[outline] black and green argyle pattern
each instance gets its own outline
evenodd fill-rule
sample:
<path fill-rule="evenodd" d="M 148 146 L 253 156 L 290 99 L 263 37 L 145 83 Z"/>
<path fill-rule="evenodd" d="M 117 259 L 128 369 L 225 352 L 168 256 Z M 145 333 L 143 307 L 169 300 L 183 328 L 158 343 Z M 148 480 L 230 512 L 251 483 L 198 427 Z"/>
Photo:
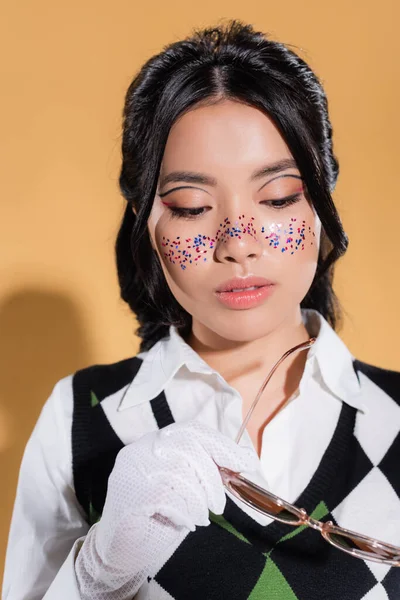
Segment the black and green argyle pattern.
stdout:
<path fill-rule="evenodd" d="M 294 527 L 276 522 L 263 526 L 249 516 L 230 498 L 228 498 L 223 516 L 210 515 L 211 524 L 190 533 L 163 566 L 149 578 L 149 600 L 307 600 L 400 600 L 400 568 L 375 566 L 340 551 L 324 540 L 320 533 L 307 527 Z M 388 524 L 398 535 L 400 545 L 400 431 L 394 423 L 386 423 L 387 430 L 374 427 L 380 413 L 366 421 L 349 404 L 343 403 L 341 413 L 333 436 L 309 484 L 295 503 L 319 520 L 340 521 L 348 506 L 356 506 L 353 530 L 363 532 L 364 507 L 372 507 L 377 530 L 387 531 Z M 140 359 L 132 358 L 112 365 L 97 365 L 77 372 L 73 378 L 74 408 L 72 431 L 72 447 L 74 482 L 77 498 L 86 512 L 88 523 L 92 524 L 100 518 L 106 496 L 108 479 L 119 451 L 123 445 L 102 409 L 103 401 L 123 388 L 133 380 L 140 366 Z M 354 367 L 366 389 L 365 394 L 377 394 L 384 410 L 393 410 L 399 406 L 400 376 L 355 361 Z M 160 429 L 174 421 L 164 392 L 149 402 L 157 425 Z"/>

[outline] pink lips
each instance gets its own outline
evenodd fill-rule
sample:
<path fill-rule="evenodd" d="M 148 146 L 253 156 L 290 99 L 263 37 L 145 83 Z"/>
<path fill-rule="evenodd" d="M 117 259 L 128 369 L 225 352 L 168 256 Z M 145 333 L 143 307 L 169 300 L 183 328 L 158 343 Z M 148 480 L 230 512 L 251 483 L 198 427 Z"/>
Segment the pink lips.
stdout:
<path fill-rule="evenodd" d="M 256 307 L 264 302 L 273 292 L 275 285 L 273 282 L 261 277 L 250 276 L 243 278 L 234 278 L 225 282 L 216 289 L 216 296 L 220 302 L 229 308 L 238 310 L 242 310 Z"/>

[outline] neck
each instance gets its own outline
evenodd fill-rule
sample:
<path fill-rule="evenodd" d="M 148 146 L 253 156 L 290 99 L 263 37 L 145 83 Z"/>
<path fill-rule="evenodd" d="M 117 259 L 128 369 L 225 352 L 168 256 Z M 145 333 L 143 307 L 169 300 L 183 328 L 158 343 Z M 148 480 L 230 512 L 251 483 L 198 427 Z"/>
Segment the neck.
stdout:
<path fill-rule="evenodd" d="M 267 373 L 284 353 L 291 348 L 309 339 L 309 335 L 302 321 L 300 309 L 297 314 L 285 320 L 272 330 L 262 337 L 249 341 L 233 341 L 222 338 L 200 323 L 194 321 L 191 333 L 188 340 L 189 345 L 214 369 L 220 373 L 228 383 L 242 374 L 262 370 Z M 274 380 L 282 379 L 282 373 L 289 370 L 295 361 L 305 362 L 305 353 L 300 353 L 304 356 L 295 355 L 286 360 L 274 376 Z"/>
<path fill-rule="evenodd" d="M 244 418 L 271 369 L 286 351 L 299 344 L 308 340 L 310 336 L 303 324 L 300 309 L 298 315 L 283 322 L 272 331 L 260 338 L 244 342 L 223 340 L 199 324 L 195 322 L 188 342 L 192 348 L 240 394 L 242 399 L 242 417 Z M 303 374 L 307 355 L 306 351 L 291 354 L 279 367 L 272 377 L 265 390 L 247 428 L 258 454 L 261 450 L 261 442 L 263 429 L 298 388 Z"/>

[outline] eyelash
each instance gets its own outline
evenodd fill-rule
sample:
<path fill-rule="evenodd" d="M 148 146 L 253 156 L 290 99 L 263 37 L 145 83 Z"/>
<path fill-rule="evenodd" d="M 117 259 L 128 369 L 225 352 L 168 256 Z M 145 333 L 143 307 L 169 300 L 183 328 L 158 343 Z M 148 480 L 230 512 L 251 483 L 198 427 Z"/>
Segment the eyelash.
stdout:
<path fill-rule="evenodd" d="M 205 207 L 193 208 L 185 208 L 173 206 L 168 206 L 168 208 L 171 212 L 173 217 L 178 218 L 195 219 L 201 215 L 205 213 Z M 265 204 L 270 206 L 276 210 L 281 210 L 285 208 L 298 202 L 301 198 L 301 194 L 297 193 L 281 199 L 272 200 L 266 201 L 262 201 L 261 204 Z M 275 202 L 280 203 L 284 203 L 279 205 L 274 205 Z"/>

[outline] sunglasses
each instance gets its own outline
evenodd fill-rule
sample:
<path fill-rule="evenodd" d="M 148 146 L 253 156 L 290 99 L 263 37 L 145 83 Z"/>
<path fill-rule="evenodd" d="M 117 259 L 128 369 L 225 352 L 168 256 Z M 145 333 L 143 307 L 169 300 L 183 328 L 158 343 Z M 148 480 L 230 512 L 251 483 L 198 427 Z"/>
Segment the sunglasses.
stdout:
<path fill-rule="evenodd" d="M 309 516 L 305 510 L 297 507 L 276 496 L 250 481 L 240 474 L 221 467 L 220 472 L 225 488 L 240 500 L 257 511 L 277 521 L 293 526 L 307 526 L 320 532 L 324 539 L 335 547 L 357 558 L 400 567 L 400 548 L 355 532 L 334 525 L 331 521 L 321 522 Z M 297 345 L 286 352 L 272 368 L 262 385 L 242 424 L 235 440 L 238 444 L 251 416 L 260 398 L 272 376 L 281 363 L 291 354 L 309 349 L 317 339 L 311 337 L 307 342 Z M 269 418 L 267 423 L 273 418 L 286 402 L 284 399 Z"/>

